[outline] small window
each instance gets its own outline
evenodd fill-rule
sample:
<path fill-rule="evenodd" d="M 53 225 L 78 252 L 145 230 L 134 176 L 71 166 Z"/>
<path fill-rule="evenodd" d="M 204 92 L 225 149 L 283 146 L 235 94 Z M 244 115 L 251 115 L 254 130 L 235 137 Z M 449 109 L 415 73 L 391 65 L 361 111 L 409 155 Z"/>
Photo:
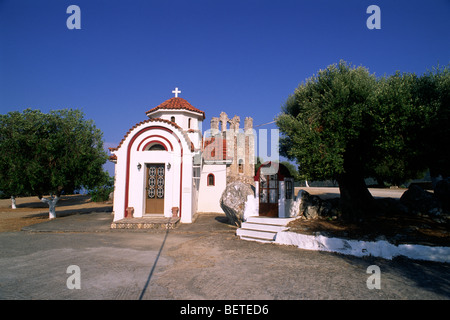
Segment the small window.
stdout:
<path fill-rule="evenodd" d="M 238 165 L 238 167 L 239 173 L 243 173 L 244 172 L 244 168 L 243 161 L 244 160 L 240 159 Z"/>
<path fill-rule="evenodd" d="M 191 127 L 191 118 L 188 118 L 188 129 L 192 128 Z"/>
<path fill-rule="evenodd" d="M 214 186 L 215 184 L 215 178 L 214 174 L 210 173 L 209 175 L 208 173 L 207 180 L 207 186 Z"/>
<path fill-rule="evenodd" d="M 175 122 L 175 117 L 173 115 L 171 118 L 171 122 Z"/>
<path fill-rule="evenodd" d="M 285 180 L 286 197 L 286 199 L 292 199 L 293 189 L 293 185 L 292 181 L 288 180 Z"/>

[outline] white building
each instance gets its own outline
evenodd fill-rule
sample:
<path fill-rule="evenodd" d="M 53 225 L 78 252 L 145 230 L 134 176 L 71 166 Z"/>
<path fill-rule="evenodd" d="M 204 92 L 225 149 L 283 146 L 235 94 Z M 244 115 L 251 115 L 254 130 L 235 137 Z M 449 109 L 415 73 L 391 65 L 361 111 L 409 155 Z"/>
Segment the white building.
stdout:
<path fill-rule="evenodd" d="M 218 129 L 219 118 L 213 118 L 208 136 L 203 137 L 201 130 L 205 113 L 178 96 L 179 91 L 177 87 L 174 92 L 175 96 L 146 112 L 148 119 L 137 124 L 130 129 L 116 148 L 110 148 L 111 154 L 110 160 L 115 161 L 114 222 L 127 217 L 149 217 L 160 216 L 171 217 L 175 214 L 180 217 L 182 223 L 192 223 L 197 212 L 223 212 L 220 206 L 220 197 L 230 179 L 240 179 L 253 183 L 254 165 L 253 131 L 251 118 L 245 118 L 245 132 L 239 129 L 239 116 L 229 120 L 225 113 L 221 113 L 222 133 Z M 231 123 L 229 131 L 226 123 Z"/>

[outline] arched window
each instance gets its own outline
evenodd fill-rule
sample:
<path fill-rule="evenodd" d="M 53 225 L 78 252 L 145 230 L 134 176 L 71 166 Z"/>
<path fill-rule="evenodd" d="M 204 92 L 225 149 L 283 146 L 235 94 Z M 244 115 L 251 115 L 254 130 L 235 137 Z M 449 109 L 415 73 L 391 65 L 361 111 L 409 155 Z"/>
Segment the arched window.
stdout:
<path fill-rule="evenodd" d="M 173 115 L 171 118 L 171 122 L 175 122 L 175 117 Z"/>
<path fill-rule="evenodd" d="M 210 173 L 209 175 L 208 173 L 207 180 L 207 186 L 214 186 L 215 184 L 215 178 L 214 174 Z"/>
<path fill-rule="evenodd" d="M 151 151 L 163 151 L 167 149 L 162 145 L 158 143 L 152 145 L 146 150 Z"/>

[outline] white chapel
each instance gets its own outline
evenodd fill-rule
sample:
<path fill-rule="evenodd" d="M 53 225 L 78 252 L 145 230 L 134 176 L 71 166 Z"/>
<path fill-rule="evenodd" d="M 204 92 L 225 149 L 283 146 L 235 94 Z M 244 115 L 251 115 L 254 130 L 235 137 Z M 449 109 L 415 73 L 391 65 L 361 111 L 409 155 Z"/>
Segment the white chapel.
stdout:
<path fill-rule="evenodd" d="M 114 222 L 126 218 L 163 217 L 179 216 L 181 223 L 192 223 L 195 219 L 195 214 L 202 212 L 212 212 L 223 213 L 220 203 L 220 198 L 228 182 L 237 179 L 254 185 L 254 138 L 251 118 L 245 118 L 244 130 L 239 128 L 240 118 L 235 116 L 231 119 L 223 112 L 217 117 L 211 118 L 211 129 L 202 133 L 202 125 L 206 113 L 198 109 L 182 98 L 177 96 L 182 92 L 177 88 L 172 92 L 176 95 L 146 112 L 148 119 L 134 125 L 125 135 L 116 148 L 110 148 L 111 155 L 110 160 L 115 163 Z M 222 125 L 219 130 L 219 121 Z"/>

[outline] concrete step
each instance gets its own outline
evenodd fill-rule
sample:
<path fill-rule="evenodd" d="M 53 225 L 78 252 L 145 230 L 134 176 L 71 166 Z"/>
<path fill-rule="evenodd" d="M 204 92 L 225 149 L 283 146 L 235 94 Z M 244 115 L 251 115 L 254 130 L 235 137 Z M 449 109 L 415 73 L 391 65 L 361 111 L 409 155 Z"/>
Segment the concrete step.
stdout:
<path fill-rule="evenodd" d="M 290 221 L 295 220 L 295 218 L 276 218 L 260 216 L 252 216 L 254 217 L 249 217 L 245 222 L 249 222 L 261 224 L 266 224 L 283 226 L 287 225 Z"/>
<path fill-rule="evenodd" d="M 260 231 L 277 232 L 288 230 L 290 228 L 280 225 L 265 224 L 249 222 L 243 222 L 241 226 L 242 229 L 256 230 Z"/>
<path fill-rule="evenodd" d="M 240 236 L 240 239 L 248 241 L 253 241 L 263 243 L 273 243 L 273 240 L 266 240 L 255 238 L 244 236 Z"/>
<path fill-rule="evenodd" d="M 285 231 L 289 229 L 286 225 L 296 218 L 277 218 L 254 216 L 256 217 L 249 217 L 246 222 L 242 222 L 241 228 L 237 229 L 236 233 L 241 239 L 245 240 L 262 242 L 267 243 L 274 242 L 277 232 Z"/>
<path fill-rule="evenodd" d="M 244 237 L 248 237 L 256 239 L 273 241 L 275 239 L 276 233 L 277 232 L 271 232 L 243 229 L 241 228 L 236 230 L 236 234 L 241 237 L 244 236 Z"/>

